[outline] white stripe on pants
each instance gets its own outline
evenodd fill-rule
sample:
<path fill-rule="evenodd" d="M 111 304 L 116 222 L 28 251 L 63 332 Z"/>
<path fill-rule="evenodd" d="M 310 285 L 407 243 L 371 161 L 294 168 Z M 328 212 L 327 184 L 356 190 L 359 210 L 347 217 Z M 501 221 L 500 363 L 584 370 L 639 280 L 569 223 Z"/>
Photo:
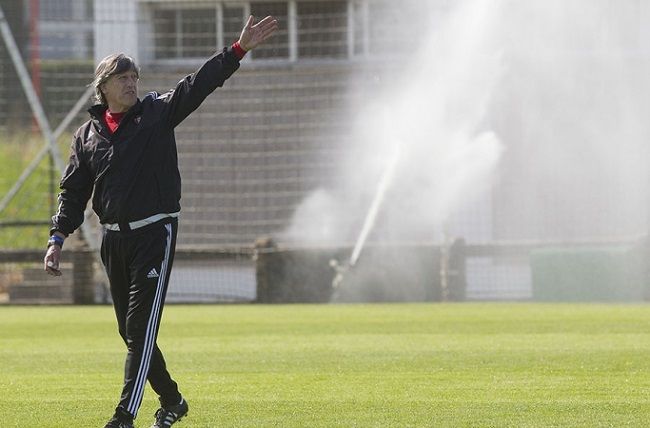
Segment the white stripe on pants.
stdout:
<path fill-rule="evenodd" d="M 141 404 L 149 370 L 150 361 L 153 349 L 156 342 L 157 332 L 160 316 L 162 301 L 171 249 L 172 233 L 172 224 L 166 224 L 167 238 L 164 258 L 160 270 L 156 291 L 149 318 L 145 335 L 145 340 L 140 364 L 136 378 L 135 384 L 127 410 L 131 414 L 135 417 Z"/>

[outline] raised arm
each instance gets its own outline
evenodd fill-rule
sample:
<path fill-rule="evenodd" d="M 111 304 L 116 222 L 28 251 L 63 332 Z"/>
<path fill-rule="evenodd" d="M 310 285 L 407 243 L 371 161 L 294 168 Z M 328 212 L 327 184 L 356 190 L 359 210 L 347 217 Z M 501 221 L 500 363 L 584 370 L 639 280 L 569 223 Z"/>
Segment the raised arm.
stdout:
<path fill-rule="evenodd" d="M 187 116 L 197 109 L 207 96 L 217 88 L 222 86 L 227 79 L 239 68 L 239 61 L 246 52 L 256 47 L 268 39 L 278 28 L 277 20 L 269 16 L 256 23 L 254 17 L 250 16 L 241 33 L 239 40 L 229 48 L 224 48 L 222 52 L 210 58 L 194 73 L 187 76 L 179 82 L 176 88 L 157 98 L 168 104 L 168 124 L 173 128 L 183 121 Z"/>

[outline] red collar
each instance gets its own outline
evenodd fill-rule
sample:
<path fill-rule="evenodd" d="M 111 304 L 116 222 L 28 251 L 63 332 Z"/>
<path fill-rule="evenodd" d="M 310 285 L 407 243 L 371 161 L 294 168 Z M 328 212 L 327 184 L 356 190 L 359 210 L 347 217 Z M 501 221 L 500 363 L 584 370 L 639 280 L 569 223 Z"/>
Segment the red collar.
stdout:
<path fill-rule="evenodd" d="M 104 114 L 104 118 L 112 134 L 118 127 L 120 123 L 126 112 L 116 113 L 111 113 L 107 108 Z"/>

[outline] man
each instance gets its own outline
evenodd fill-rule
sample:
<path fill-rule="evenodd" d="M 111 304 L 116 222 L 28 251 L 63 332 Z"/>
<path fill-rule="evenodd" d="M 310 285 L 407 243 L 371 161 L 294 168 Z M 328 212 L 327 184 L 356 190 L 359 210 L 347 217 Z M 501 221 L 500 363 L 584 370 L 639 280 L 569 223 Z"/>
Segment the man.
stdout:
<path fill-rule="evenodd" d="M 58 210 L 52 219 L 53 225 L 44 262 L 47 273 L 58 276 L 61 251 L 65 238 L 82 224 L 86 205 L 92 194 L 92 205 L 104 227 L 101 256 L 108 275 L 119 331 L 127 346 L 124 383 L 120 400 L 113 416 L 104 428 L 131 428 L 141 403 L 146 380 L 159 396 L 161 407 L 156 413 L 153 428 L 169 427 L 188 413 L 188 406 L 166 368 L 166 363 L 156 341 L 174 255 L 180 207 L 180 184 L 174 128 L 200 105 L 204 99 L 236 71 L 243 56 L 272 35 L 277 28 L 277 21 L 269 16 L 256 23 L 250 16 L 237 42 L 206 61 L 199 70 L 180 81 L 175 88 L 164 94 L 150 93 L 140 101 L 137 90 L 139 70 L 133 59 L 122 54 L 108 56 L 101 61 L 95 72 L 94 86 L 99 103 L 89 110 L 91 119 L 79 128 L 74 135 L 69 163 L 63 175 Z"/>

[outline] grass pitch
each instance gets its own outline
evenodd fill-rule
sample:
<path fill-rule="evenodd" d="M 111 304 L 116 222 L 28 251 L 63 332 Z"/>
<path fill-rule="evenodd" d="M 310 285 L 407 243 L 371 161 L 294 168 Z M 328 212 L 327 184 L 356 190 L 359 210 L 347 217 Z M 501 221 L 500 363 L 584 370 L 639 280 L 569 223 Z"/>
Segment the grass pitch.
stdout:
<path fill-rule="evenodd" d="M 172 373 L 190 404 L 190 414 L 178 427 L 597 427 L 648 426 L 650 411 L 650 306 L 632 305 L 475 304 L 396 304 L 392 305 L 166 306 L 159 341 Z M 0 307 L 0 427 L 101 427 L 111 415 L 120 391 L 124 350 L 117 333 L 111 307 Z M 149 427 L 158 401 L 148 388 L 135 427 Z"/>

